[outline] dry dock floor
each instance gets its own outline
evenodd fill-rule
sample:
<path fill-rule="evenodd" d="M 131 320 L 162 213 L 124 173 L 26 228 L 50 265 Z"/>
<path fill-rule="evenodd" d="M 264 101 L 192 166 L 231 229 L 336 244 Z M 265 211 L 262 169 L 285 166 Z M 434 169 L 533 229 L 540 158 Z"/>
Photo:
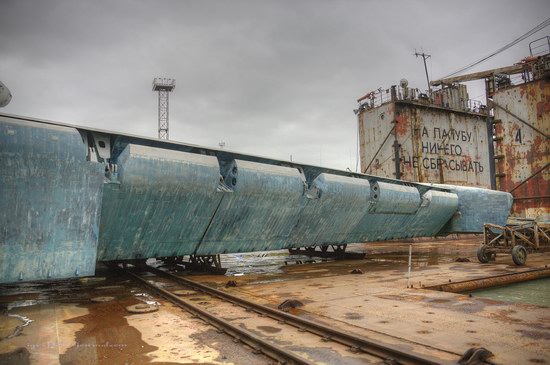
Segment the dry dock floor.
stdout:
<path fill-rule="evenodd" d="M 466 239 L 432 242 L 414 242 L 413 250 L 412 288 L 407 288 L 407 263 L 408 243 L 393 242 L 351 246 L 354 251 L 367 251 L 367 259 L 361 260 L 316 262 L 312 263 L 280 265 L 280 257 L 271 263 L 263 257 L 264 268 L 247 271 L 247 262 L 252 262 L 255 256 L 241 256 L 240 267 L 228 272 L 237 276 L 190 275 L 186 277 L 275 308 L 286 299 L 296 299 L 304 303 L 294 314 L 422 354 L 436 355 L 444 362 L 454 362 L 470 347 L 485 347 L 495 354 L 489 361 L 496 364 L 550 364 L 550 308 L 531 304 L 496 301 L 468 295 L 429 290 L 424 287 L 539 269 L 550 264 L 550 253 L 529 254 L 526 266 L 516 267 L 509 256 L 499 255 L 495 262 L 481 265 L 474 256 L 480 237 Z M 27 283 L 0 286 L 0 364 L 270 364 L 274 361 L 240 344 L 166 301 L 149 293 L 131 280 L 98 266 L 97 277 L 51 283 Z M 127 306 L 145 302 L 159 304 L 159 311 L 134 315 L 126 311 Z M 268 335 L 279 330 L 250 322 L 247 329 Z M 113 301 L 92 303 L 91 298 L 113 296 Z M 324 363 L 349 363 L 329 356 Z M 238 287 L 224 288 L 228 280 L 235 280 Z M 468 258 L 471 262 L 456 262 L 456 258 Z M 353 269 L 359 269 L 363 274 L 350 274 Z"/>

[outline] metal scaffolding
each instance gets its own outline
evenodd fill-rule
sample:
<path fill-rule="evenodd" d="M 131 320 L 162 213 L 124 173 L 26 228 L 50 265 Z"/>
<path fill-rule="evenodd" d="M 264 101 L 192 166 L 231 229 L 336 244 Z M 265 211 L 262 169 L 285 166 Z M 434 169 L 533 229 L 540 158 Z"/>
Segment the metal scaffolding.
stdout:
<path fill-rule="evenodd" d="M 158 91 L 158 138 L 168 140 L 169 138 L 169 92 L 173 91 L 175 87 L 175 79 L 165 78 L 155 78 L 153 81 L 153 91 Z"/>

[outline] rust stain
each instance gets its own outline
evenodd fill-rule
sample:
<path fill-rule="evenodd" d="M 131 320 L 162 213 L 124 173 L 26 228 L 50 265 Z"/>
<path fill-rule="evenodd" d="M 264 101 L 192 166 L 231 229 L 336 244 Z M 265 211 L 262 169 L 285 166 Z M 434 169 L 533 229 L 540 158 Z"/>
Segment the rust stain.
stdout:
<path fill-rule="evenodd" d="M 395 129 L 397 136 L 406 136 L 409 129 L 408 117 L 406 113 L 400 112 L 402 113 L 397 114 L 395 120 L 396 122 Z"/>
<path fill-rule="evenodd" d="M 498 178 L 498 190 L 509 191 L 513 189 L 544 166 L 550 161 L 550 143 L 540 134 L 519 121 L 504 111 L 499 110 L 495 112 L 495 119 L 503 121 L 495 126 L 496 136 L 503 139 L 497 140 L 495 154 L 505 156 L 500 160 L 496 161 L 497 172 L 505 175 Z M 501 105 L 506 105 L 511 112 L 524 118 L 527 122 L 535 127 L 548 133 L 550 122 L 550 83 L 541 80 L 507 90 L 507 93 L 501 92 L 494 93 L 494 101 Z M 513 215 L 533 218 L 540 214 L 550 214 L 550 199 L 540 197 L 549 196 L 550 187 L 549 180 L 550 174 L 543 171 L 526 182 L 513 192 L 514 197 L 524 199 L 515 199 L 512 211 Z"/>
<path fill-rule="evenodd" d="M 513 324 L 518 324 L 523 323 L 523 319 L 517 318 L 512 317 L 514 311 L 503 309 L 489 314 L 489 317 L 508 323 Z"/>
<path fill-rule="evenodd" d="M 520 85 L 520 94 L 521 98 L 523 98 L 526 92 L 526 88 L 523 84 L 521 87 Z"/>
<path fill-rule="evenodd" d="M 545 100 L 542 100 L 536 104 L 537 116 L 538 118 L 542 118 L 543 114 L 546 113 L 550 112 L 550 95 L 549 95 L 545 97 Z"/>
<path fill-rule="evenodd" d="M 378 108 L 374 114 L 366 111 L 358 118 L 364 125 L 365 133 L 376 137 L 360 136 L 361 158 L 369 163 L 389 130 L 387 121 L 393 120 L 395 124 L 395 135 L 401 145 L 400 152 L 401 179 L 409 181 L 455 183 L 459 185 L 490 187 L 490 162 L 487 146 L 488 137 L 484 119 L 476 116 L 459 114 L 440 109 L 420 108 L 416 105 L 402 104 L 390 104 Z M 393 141 L 386 143 L 373 162 L 369 172 L 389 177 L 394 177 L 395 164 L 393 160 Z M 382 110 L 388 119 L 378 117 Z M 362 140 L 368 140 L 368 144 L 363 144 Z"/>

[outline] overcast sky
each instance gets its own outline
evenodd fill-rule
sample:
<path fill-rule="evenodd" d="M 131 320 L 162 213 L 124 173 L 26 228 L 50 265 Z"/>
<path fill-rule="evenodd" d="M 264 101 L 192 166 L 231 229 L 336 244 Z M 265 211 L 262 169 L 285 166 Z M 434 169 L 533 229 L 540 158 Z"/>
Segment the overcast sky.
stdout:
<path fill-rule="evenodd" d="M 523 34 L 550 16 L 550 1 L 538 1 L 290 1 L 106 1 L 0 0 L 0 80 L 12 91 L 13 99 L 1 112 L 48 119 L 68 123 L 153 137 L 157 136 L 157 94 L 152 91 L 153 77 L 176 78 L 176 88 L 170 96 L 170 138 L 174 140 L 213 147 L 223 140 L 227 149 L 253 154 L 308 163 L 343 169 L 355 169 L 356 133 L 355 100 L 369 91 L 399 83 L 400 78 L 408 78 L 410 87 L 427 88 L 422 61 L 413 56 L 415 48 L 431 54 L 428 65 L 432 79 L 446 75 L 490 53 Z M 528 41 L 550 34 L 549 27 L 471 71 L 513 64 L 528 54 Z M 471 97 L 479 96 L 481 88 L 469 92 Z"/>

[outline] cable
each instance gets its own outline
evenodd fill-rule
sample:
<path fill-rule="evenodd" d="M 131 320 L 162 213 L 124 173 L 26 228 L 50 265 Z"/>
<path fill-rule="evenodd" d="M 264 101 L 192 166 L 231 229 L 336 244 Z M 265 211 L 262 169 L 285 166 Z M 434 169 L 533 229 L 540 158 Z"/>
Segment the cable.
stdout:
<path fill-rule="evenodd" d="M 487 60 L 504 51 L 534 34 L 546 27 L 550 25 L 550 17 L 526 33 L 521 36 L 517 38 L 513 41 L 495 51 L 484 57 L 450 74 L 440 78 L 441 79 L 445 79 L 460 73 L 477 65 Z"/>

